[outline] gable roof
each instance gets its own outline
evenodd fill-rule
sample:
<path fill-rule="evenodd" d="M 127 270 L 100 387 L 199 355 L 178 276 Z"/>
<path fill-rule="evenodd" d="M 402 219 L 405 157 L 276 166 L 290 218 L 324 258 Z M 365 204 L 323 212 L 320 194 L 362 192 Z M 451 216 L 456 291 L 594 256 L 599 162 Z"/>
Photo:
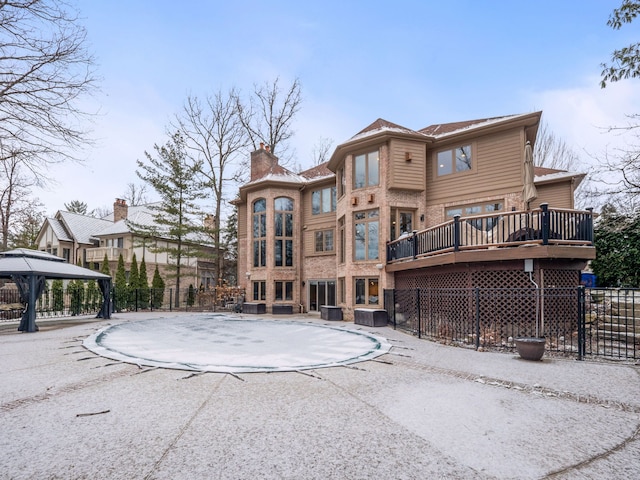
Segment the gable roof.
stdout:
<path fill-rule="evenodd" d="M 61 222 L 57 218 L 47 217 L 44 223 L 48 223 L 53 231 L 53 232 L 59 241 L 63 241 L 72 242 L 73 240 L 69 235 Z"/>
<path fill-rule="evenodd" d="M 382 132 L 383 131 L 397 132 L 415 134 L 415 131 L 391 122 L 381 118 L 379 118 L 352 137 L 350 140 Z"/>
<path fill-rule="evenodd" d="M 94 233 L 99 230 L 106 227 L 112 223 L 107 220 L 102 219 L 80 214 L 64 211 L 57 211 L 56 218 L 66 227 L 65 229 L 75 241 L 79 243 L 90 244 Z"/>

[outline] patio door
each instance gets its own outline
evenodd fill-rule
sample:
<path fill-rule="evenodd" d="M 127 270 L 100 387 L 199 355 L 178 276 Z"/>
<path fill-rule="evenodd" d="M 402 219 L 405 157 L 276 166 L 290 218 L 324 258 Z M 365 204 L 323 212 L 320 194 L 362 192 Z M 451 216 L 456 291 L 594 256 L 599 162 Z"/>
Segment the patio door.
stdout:
<path fill-rule="evenodd" d="M 309 287 L 308 294 L 308 311 L 319 311 L 321 305 L 329 305 L 336 306 L 336 284 L 335 280 L 310 280 L 308 283 Z"/>

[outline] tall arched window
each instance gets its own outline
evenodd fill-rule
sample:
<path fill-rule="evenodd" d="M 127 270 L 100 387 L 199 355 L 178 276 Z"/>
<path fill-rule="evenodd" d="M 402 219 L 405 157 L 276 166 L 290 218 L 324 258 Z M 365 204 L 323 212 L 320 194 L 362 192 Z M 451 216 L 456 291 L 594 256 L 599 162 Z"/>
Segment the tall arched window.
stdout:
<path fill-rule="evenodd" d="M 253 205 L 253 227 L 252 231 L 253 241 L 253 267 L 266 267 L 266 237 L 267 233 L 266 220 L 266 200 L 263 198 L 255 201 Z"/>
<path fill-rule="evenodd" d="M 287 197 L 279 197 L 275 199 L 274 208 L 274 238 L 275 236 L 274 250 L 275 266 L 293 266 L 293 213 L 294 203 L 292 199 Z"/>

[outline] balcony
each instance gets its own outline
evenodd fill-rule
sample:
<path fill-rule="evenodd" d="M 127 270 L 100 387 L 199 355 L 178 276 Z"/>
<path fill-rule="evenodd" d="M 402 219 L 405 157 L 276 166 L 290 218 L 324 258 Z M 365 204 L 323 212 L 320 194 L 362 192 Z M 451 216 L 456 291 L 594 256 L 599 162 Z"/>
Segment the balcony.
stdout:
<path fill-rule="evenodd" d="M 595 258 L 595 248 L 593 244 L 593 213 L 591 209 L 584 211 L 561 209 L 550 209 L 547 204 L 542 204 L 538 209 L 526 211 L 498 212 L 491 214 L 464 217 L 456 216 L 452 220 L 425 230 L 418 231 L 387 243 L 387 271 L 397 271 L 406 269 L 455 263 L 510 260 L 525 258 L 559 258 L 589 260 Z"/>
<path fill-rule="evenodd" d="M 128 261 L 128 249 L 123 248 L 111 247 L 99 247 L 95 248 L 90 248 L 86 250 L 86 262 L 103 262 L 106 253 L 108 261 L 118 261 L 120 254 L 122 254 L 124 261 Z"/>

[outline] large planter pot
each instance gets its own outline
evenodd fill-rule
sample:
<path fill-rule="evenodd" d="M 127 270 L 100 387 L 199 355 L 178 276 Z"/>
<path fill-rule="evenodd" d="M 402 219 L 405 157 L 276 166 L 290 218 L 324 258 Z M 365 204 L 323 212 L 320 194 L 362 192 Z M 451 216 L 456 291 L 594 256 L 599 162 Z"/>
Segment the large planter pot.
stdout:
<path fill-rule="evenodd" d="M 515 341 L 517 351 L 522 358 L 526 360 L 538 361 L 542 359 L 545 349 L 546 339 L 544 338 L 526 337 L 528 338 L 516 338 Z"/>

